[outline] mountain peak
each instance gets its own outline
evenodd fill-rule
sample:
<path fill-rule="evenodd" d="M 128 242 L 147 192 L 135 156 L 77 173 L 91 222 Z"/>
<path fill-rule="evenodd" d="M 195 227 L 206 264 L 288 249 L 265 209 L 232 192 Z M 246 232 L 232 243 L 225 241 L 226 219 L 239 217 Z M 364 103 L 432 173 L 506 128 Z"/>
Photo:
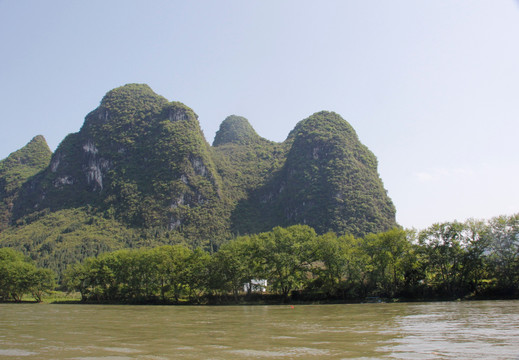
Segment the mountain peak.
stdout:
<path fill-rule="evenodd" d="M 113 89 L 107 92 L 101 101 L 101 105 L 106 105 L 123 100 L 139 100 L 143 101 L 147 99 L 154 98 L 161 98 L 167 101 L 166 99 L 161 96 L 156 94 L 147 84 L 143 84 L 131 83 Z"/>
<path fill-rule="evenodd" d="M 48 148 L 48 146 L 45 137 L 42 135 L 35 135 L 28 144 L 34 143 L 38 143 L 47 145 Z"/>
<path fill-rule="evenodd" d="M 146 84 L 128 84 L 123 86 L 113 89 L 106 93 L 97 109 L 87 116 L 85 124 L 87 127 L 93 124 L 101 124 L 118 123 L 130 125 L 134 123 L 156 115 L 162 111 L 164 106 L 168 103 L 167 99 L 157 94 Z"/>
<path fill-rule="evenodd" d="M 300 121 L 290 133 L 287 139 L 292 139 L 298 135 L 312 133 L 321 135 L 327 133 L 333 134 L 338 132 L 349 135 L 353 139 L 358 140 L 357 134 L 351 125 L 338 114 L 330 111 L 321 111 L 316 113 L 305 119 Z"/>
<path fill-rule="evenodd" d="M 0 162 L 2 169 L 8 164 L 17 163 L 29 166 L 35 166 L 42 169 L 47 165 L 52 153 L 43 135 L 37 135 L 30 140 L 24 147 L 12 153 L 6 158 Z"/>
<path fill-rule="evenodd" d="M 7 226 L 10 220 L 13 203 L 18 196 L 19 190 L 25 181 L 47 167 L 50 161 L 52 153 L 47 144 L 45 138 L 41 135 L 36 135 L 30 142 L 20 149 L 12 153 L 6 158 L 0 161 L 0 231 Z"/>
<path fill-rule="evenodd" d="M 243 145 L 248 144 L 255 140 L 259 139 L 260 137 L 250 124 L 246 118 L 234 115 L 230 115 L 222 122 L 213 142 L 213 146 L 217 146 L 229 143 L 239 144 Z"/>

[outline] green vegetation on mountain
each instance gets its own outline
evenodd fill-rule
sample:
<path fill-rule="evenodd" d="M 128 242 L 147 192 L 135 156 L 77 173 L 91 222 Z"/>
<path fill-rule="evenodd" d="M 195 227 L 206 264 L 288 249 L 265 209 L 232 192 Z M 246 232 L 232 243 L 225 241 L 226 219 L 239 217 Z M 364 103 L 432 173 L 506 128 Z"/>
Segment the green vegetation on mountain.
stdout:
<path fill-rule="evenodd" d="M 213 146 L 218 146 L 231 143 L 241 145 L 247 145 L 262 140 L 250 124 L 246 118 L 239 116 L 231 115 L 222 122 L 213 142 Z"/>
<path fill-rule="evenodd" d="M 213 143 L 213 150 L 215 162 L 227 193 L 228 198 L 232 200 L 234 209 L 238 201 L 248 198 L 250 192 L 264 185 L 271 175 L 277 171 L 284 161 L 284 157 L 286 152 L 284 144 L 280 144 L 264 139 L 257 134 L 245 118 L 232 115 L 223 121 Z"/>
<path fill-rule="evenodd" d="M 210 146 L 206 142 L 200 129 L 196 114 L 189 107 L 177 102 L 169 102 L 156 94 L 146 85 L 131 84 L 110 91 L 102 100 L 100 106 L 86 117 L 84 125 L 78 133 L 67 136 L 55 152 L 48 168 L 24 187 L 22 199 L 14 206 L 13 217 L 22 222 L 36 209 L 53 211 L 90 205 L 99 214 L 122 221 L 129 226 L 136 228 L 148 228 L 161 227 L 181 233 L 195 243 L 200 239 L 221 240 L 227 235 L 228 219 L 222 188 L 222 182 L 213 163 Z"/>
<path fill-rule="evenodd" d="M 19 191 L 23 184 L 31 177 L 46 168 L 49 164 L 52 153 L 48 146 L 44 137 L 39 135 L 31 140 L 26 146 L 12 153 L 6 158 L 0 162 L 0 232 L 9 225 L 13 204 L 17 199 Z"/>
<path fill-rule="evenodd" d="M 252 191 L 250 196 L 239 203 L 234 212 L 233 219 L 237 231 L 241 233 L 253 233 L 270 229 L 277 225 L 286 226 L 297 224 L 307 224 L 315 228 L 318 233 L 333 231 L 341 234 L 348 233 L 360 236 L 373 232 L 386 231 L 395 225 L 395 209 L 385 190 L 378 174 L 376 157 L 361 143 L 352 127 L 337 114 L 330 112 L 319 112 L 300 122 L 290 134 L 284 144 L 288 148 L 283 165 L 278 171 L 272 172 L 265 185 Z"/>
<path fill-rule="evenodd" d="M 90 207 L 58 210 L 54 212 L 43 212 L 23 226 L 13 226 L 0 233 L 0 243 L 2 247 L 10 247 L 18 249 L 32 258 L 38 266 L 51 269 L 57 273 L 59 281 L 63 272 L 69 264 L 77 263 L 88 257 L 97 256 L 103 253 L 128 248 L 154 247 L 166 244 L 190 244 L 177 232 L 159 228 L 133 228 L 113 218 L 107 218 Z"/>
<path fill-rule="evenodd" d="M 80 292 L 84 300 L 124 302 L 223 302 L 255 297 L 251 292 L 245 294 L 243 285 L 261 287 L 256 280 L 266 280 L 268 295 L 278 300 L 354 300 L 369 296 L 419 298 L 446 298 L 519 295 L 519 215 L 498 217 L 487 221 L 448 222 L 434 225 L 418 233 L 397 228 L 395 210 L 378 174 L 376 156 L 360 142 L 352 126 L 334 112 L 321 111 L 299 122 L 283 143 L 276 143 L 260 137 L 245 118 L 233 115 L 223 121 L 211 147 L 204 138 L 195 112 L 182 103 L 169 101 L 153 92 L 147 85 L 131 84 L 109 91 L 96 109 L 87 115 L 80 131 L 66 136 L 53 155 L 41 135 L 0 162 L 0 300 L 19 300 L 28 293 L 38 300 L 57 283 Z"/>
<path fill-rule="evenodd" d="M 329 112 L 317 113 L 300 122 L 283 143 L 276 143 L 260 137 L 245 118 L 233 115 L 223 121 L 211 147 L 205 140 L 195 112 L 184 104 L 166 99 L 154 93 L 146 84 L 130 84 L 109 91 L 103 98 L 98 108 L 88 114 L 79 132 L 68 135 L 49 158 L 28 177 L 17 179 L 15 195 L 2 196 L 9 204 L 3 208 L 4 222 L 11 226 L 0 234 L 0 246 L 14 246 L 33 256 L 40 265 L 52 268 L 61 274 L 66 264 L 107 251 L 141 246 L 140 238 L 149 236 L 153 244 L 172 244 L 184 242 L 194 249 L 199 247 L 212 252 L 234 236 L 268 231 L 277 226 L 304 224 L 312 226 L 319 235 L 332 230 L 340 235 L 348 233 L 357 236 L 388 230 L 396 225 L 394 208 L 384 189 L 377 171 L 377 159 L 358 139 L 352 127 L 337 114 Z"/>

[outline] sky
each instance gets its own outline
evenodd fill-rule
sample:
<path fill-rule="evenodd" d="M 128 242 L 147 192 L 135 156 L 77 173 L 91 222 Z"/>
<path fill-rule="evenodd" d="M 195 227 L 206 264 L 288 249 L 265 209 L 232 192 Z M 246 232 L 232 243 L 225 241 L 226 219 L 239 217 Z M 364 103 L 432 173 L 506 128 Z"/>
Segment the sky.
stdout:
<path fill-rule="evenodd" d="M 79 131 L 86 115 L 97 107 L 105 92 L 128 83 L 146 83 L 157 93 L 172 101 L 181 101 L 196 112 L 207 141 L 211 144 L 221 122 L 230 114 L 245 116 L 259 135 L 273 141 L 282 142 L 298 122 L 321 110 L 335 111 L 355 128 L 360 139 L 378 158 L 380 176 L 397 210 L 397 222 L 407 228 L 423 229 L 437 222 L 488 218 L 519 213 L 519 0 L 443 0 L 427 1 L 405 0 L 287 0 L 155 1 L 111 0 L 0 0 L 0 160 L 22 147 L 36 135 L 43 134 L 53 152 L 67 134 Z"/>

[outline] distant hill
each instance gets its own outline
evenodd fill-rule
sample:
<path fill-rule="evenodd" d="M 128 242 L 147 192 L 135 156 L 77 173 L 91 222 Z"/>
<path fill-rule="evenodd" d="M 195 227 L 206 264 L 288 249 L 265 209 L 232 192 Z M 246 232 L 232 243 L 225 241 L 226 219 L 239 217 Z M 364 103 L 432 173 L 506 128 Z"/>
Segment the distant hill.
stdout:
<path fill-rule="evenodd" d="M 18 197 L 19 192 L 23 184 L 30 178 L 47 167 L 50 161 L 52 153 L 48 146 L 44 137 L 40 135 L 33 138 L 29 143 L 22 148 L 12 153 L 6 158 L 0 161 L 0 231 L 6 228 L 11 221 L 12 209 Z"/>
<path fill-rule="evenodd" d="M 58 241 L 58 235 L 44 239 L 26 231 L 31 225 L 44 235 L 51 216 L 65 217 L 73 213 L 75 220 L 62 229 L 67 235 L 96 222 L 103 222 L 106 232 L 100 238 L 106 238 L 111 224 L 116 224 L 114 232 L 135 239 L 130 241 L 106 242 L 106 248 L 131 247 L 133 242 L 143 245 L 149 236 L 157 243 L 182 242 L 211 249 L 234 235 L 267 231 L 278 225 L 309 224 L 319 233 L 330 231 L 361 236 L 371 232 L 385 231 L 395 226 L 395 209 L 378 174 L 376 157 L 360 142 L 353 128 L 337 114 L 325 111 L 314 114 L 297 125 L 284 142 L 276 143 L 260 137 L 245 118 L 233 115 L 223 121 L 211 147 L 205 139 L 194 111 L 182 103 L 169 101 L 142 84 L 129 84 L 110 91 L 104 96 L 98 108 L 88 114 L 79 132 L 67 135 L 52 156 L 42 136 L 36 137 L 26 146 L 0 162 L 0 205 L 1 221 L 0 246 L 21 244 L 30 241 L 43 243 Z M 80 250 L 74 257 L 81 257 Z"/>

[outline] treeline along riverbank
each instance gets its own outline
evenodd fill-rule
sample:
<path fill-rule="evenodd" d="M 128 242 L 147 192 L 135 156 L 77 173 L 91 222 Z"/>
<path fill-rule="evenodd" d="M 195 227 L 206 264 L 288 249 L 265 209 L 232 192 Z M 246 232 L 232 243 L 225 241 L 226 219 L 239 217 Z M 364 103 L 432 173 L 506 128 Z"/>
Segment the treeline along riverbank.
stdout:
<path fill-rule="evenodd" d="M 61 288 L 81 293 L 81 301 L 90 302 L 136 303 L 213 303 L 306 301 L 311 302 L 359 301 L 368 297 L 415 299 L 502 298 L 519 296 L 519 215 L 497 217 L 487 221 L 450 222 L 435 224 L 420 232 L 398 229 L 359 238 L 348 235 L 338 236 L 333 233 L 319 235 L 309 226 L 297 225 L 285 228 L 277 227 L 271 231 L 249 236 L 242 236 L 225 243 L 214 254 L 180 245 L 169 245 L 153 248 L 129 249 L 105 253 L 68 267 L 62 277 Z M 39 275 L 33 265 L 11 249 L 0 249 L 0 299 L 18 301 L 23 293 L 37 294 L 40 301 L 43 293 L 52 289 L 54 283 L 45 270 Z"/>

